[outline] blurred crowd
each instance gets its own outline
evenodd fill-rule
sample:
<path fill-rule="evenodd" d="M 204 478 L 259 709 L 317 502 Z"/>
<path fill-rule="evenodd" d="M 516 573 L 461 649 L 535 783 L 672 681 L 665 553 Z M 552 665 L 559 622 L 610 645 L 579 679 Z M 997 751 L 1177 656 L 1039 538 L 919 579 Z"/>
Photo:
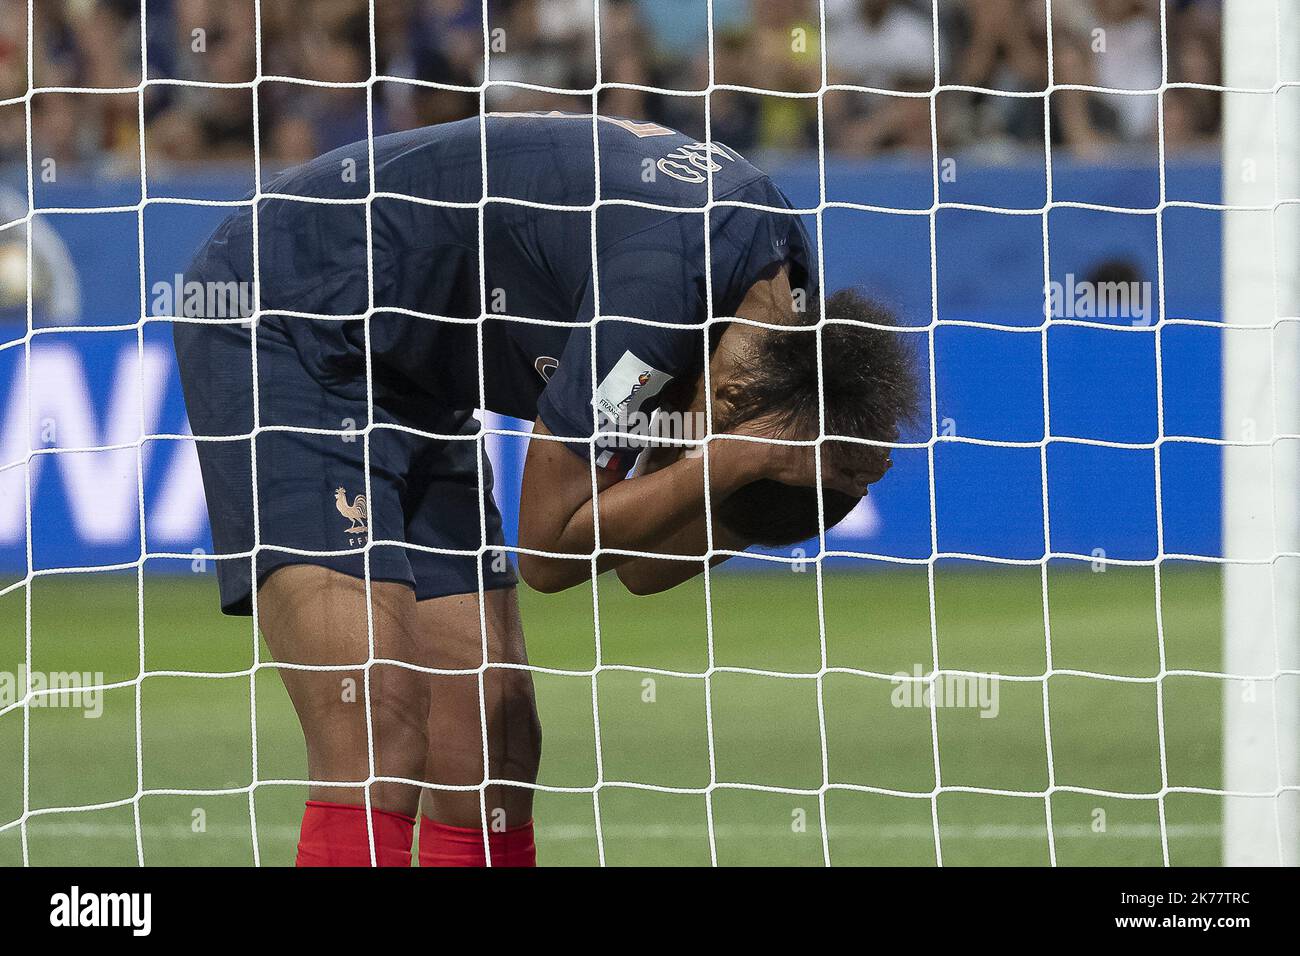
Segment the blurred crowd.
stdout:
<path fill-rule="evenodd" d="M 0 163 L 23 163 L 28 72 L 42 92 L 31 99 L 37 156 L 136 167 L 142 114 L 149 165 L 249 159 L 256 139 L 264 161 L 281 167 L 365 136 L 369 122 L 377 133 L 474 115 L 481 107 L 478 88 L 488 70 L 487 109 L 591 111 L 596 83 L 600 112 L 658 121 L 703 137 L 708 83 L 723 86 L 707 98 L 712 136 L 744 151 L 816 149 L 819 137 L 818 92 L 826 69 L 821 124 L 827 153 L 858 157 L 897 151 L 930 154 L 933 128 L 941 151 L 1042 149 L 1048 109 L 1053 147 L 1071 155 L 1100 159 L 1117 147 L 1155 144 L 1158 126 L 1156 96 L 1057 90 L 1047 104 L 1040 94 L 1050 77 L 1045 0 L 938 0 L 936 31 L 932 0 L 713 0 L 711 23 L 705 0 L 375 0 L 373 37 L 367 0 L 259 0 L 184 0 L 41 0 L 36 6 L 29 65 L 26 3 L 0 2 L 0 101 L 18 99 L 0 106 Z M 1222 0 L 1166 0 L 1163 32 L 1159 0 L 1060 0 L 1052 4 L 1050 71 L 1055 82 L 1131 91 L 1159 87 L 1165 62 L 1169 82 L 1218 84 Z M 1163 98 L 1164 138 L 1170 152 L 1215 142 L 1221 102 L 1215 90 L 1173 88 Z M 137 98 L 143 46 L 151 81 L 144 96 Z M 365 86 L 324 86 L 294 81 L 361 84 L 378 75 L 369 104 Z M 79 93 L 87 88 L 128 89 L 122 93 Z M 929 96 L 937 77 L 939 83 L 958 88 Z"/>

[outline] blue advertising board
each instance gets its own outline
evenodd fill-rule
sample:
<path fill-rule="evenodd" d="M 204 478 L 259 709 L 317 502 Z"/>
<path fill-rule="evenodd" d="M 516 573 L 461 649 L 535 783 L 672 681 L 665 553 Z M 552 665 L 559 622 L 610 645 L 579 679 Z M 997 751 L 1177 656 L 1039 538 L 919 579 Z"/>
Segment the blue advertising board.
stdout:
<path fill-rule="evenodd" d="M 1160 316 L 1218 322 L 1220 313 L 1218 214 L 1197 208 L 1161 205 L 1155 165 L 1054 165 L 1050 213 L 1042 214 L 1049 188 L 1041 160 L 993 166 L 957 163 L 939 179 L 940 210 L 930 216 L 935 179 L 927 164 L 885 161 L 863 164 L 801 162 L 775 167 L 774 176 L 800 208 L 817 207 L 824 182 L 827 207 L 807 224 L 822 244 L 827 287 L 856 284 L 896 309 L 910 328 L 935 400 L 933 500 L 927 447 L 900 449 L 888 478 L 828 540 L 832 550 L 915 559 L 938 553 L 1034 560 L 1050 552 L 1145 560 L 1158 554 L 1219 554 L 1220 448 L 1182 439 L 1220 436 L 1220 331 L 1210 326 L 1156 323 Z M 226 210 L 220 205 L 149 203 L 138 214 L 139 180 L 104 180 L 60 187 L 57 197 L 37 195 L 37 208 L 61 208 L 33 218 L 33 323 L 40 331 L 26 343 L 25 228 L 0 232 L 0 576 L 13 580 L 34 569 L 131 565 L 143 555 L 211 553 L 211 542 L 166 321 L 136 327 L 154 283 L 170 281 Z M 488 436 L 508 538 L 513 541 L 524 439 Z M 1163 198 L 1217 201 L 1219 169 L 1211 162 L 1167 163 Z M 150 194 L 230 202 L 249 188 L 240 176 L 207 174 L 150 184 Z M 1138 290 L 1122 309 L 1099 314 L 1075 290 L 1114 277 Z M 5 222 L 23 216 L 25 188 L 11 188 L 0 200 Z M 1054 289 L 1054 322 L 1043 331 L 1044 289 Z M 179 568 L 181 561 L 158 560 L 149 569 Z M 528 427 L 489 416 L 491 427 Z M 904 439 L 925 443 L 929 429 Z"/>

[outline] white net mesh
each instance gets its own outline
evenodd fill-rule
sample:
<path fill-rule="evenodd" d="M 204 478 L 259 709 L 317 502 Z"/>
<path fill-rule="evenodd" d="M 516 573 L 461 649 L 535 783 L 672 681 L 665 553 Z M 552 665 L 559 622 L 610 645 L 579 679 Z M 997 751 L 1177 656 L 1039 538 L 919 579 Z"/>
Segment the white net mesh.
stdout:
<path fill-rule="evenodd" d="M 263 190 L 262 152 L 259 112 L 262 85 L 272 82 L 327 88 L 364 90 L 366 97 L 366 124 L 373 138 L 375 88 L 380 83 L 477 94 L 480 114 L 490 113 L 489 94 L 504 89 L 589 97 L 593 114 L 601 113 L 601 94 L 611 90 L 632 90 L 650 94 L 699 99 L 702 103 L 706 143 L 712 143 L 712 99 L 719 91 L 816 102 L 820 201 L 793 213 L 815 218 L 817 248 L 822 249 L 824 215 L 831 209 L 924 218 L 929 228 L 931 308 L 929 322 L 906 329 L 921 342 L 928 358 L 929 435 L 899 446 L 925 454 L 929 475 L 930 554 L 920 557 L 837 549 L 822 530 L 817 557 L 750 554 L 748 560 L 788 565 L 810 560 L 815 571 L 820 659 L 815 670 L 790 671 L 720 664 L 715 654 L 715 575 L 704 567 L 706 665 L 701 671 L 650 667 L 605 660 L 602 644 L 600 591 L 593 586 L 591 613 L 595 645 L 593 666 L 579 669 L 533 665 L 490 665 L 527 667 L 537 675 L 590 680 L 593 723 L 595 781 L 589 786 L 530 785 L 542 792 L 591 795 L 597 860 L 605 864 L 607 835 L 602 820 L 602 796 L 617 788 L 703 796 L 710 862 L 718 863 L 718 826 L 714 814 L 715 795 L 731 789 L 816 798 L 819 820 L 827 820 L 827 795 L 836 791 L 851 791 L 926 802 L 929 806 L 935 863 L 944 863 L 940 799 L 943 794 L 967 793 L 1035 799 L 1042 801 L 1048 861 L 1057 863 L 1057 837 L 1079 824 L 1053 820 L 1053 795 L 1071 793 L 1123 800 L 1155 801 L 1160 858 L 1169 865 L 1171 824 L 1166 817 L 1166 798 L 1177 793 L 1271 801 L 1280 820 L 1276 829 L 1279 859 L 1286 859 L 1291 851 L 1283 845 L 1287 831 L 1280 821 L 1285 808 L 1281 795 L 1298 791 L 1285 768 L 1295 755 L 1284 753 L 1286 734 L 1277 732 L 1275 786 L 1258 791 L 1238 791 L 1221 788 L 1171 785 L 1167 748 L 1166 682 L 1173 677 L 1206 678 L 1230 684 L 1261 684 L 1280 689 L 1285 679 L 1300 677 L 1294 663 L 1274 658 L 1273 669 L 1258 673 L 1228 673 L 1218 670 L 1180 668 L 1167 666 L 1162 593 L 1162 570 L 1170 560 L 1223 564 L 1228 560 L 1215 555 L 1172 552 L 1165 549 L 1162 455 L 1171 443 L 1196 443 L 1218 446 L 1281 449 L 1300 436 L 1282 429 L 1250 439 L 1171 434 L 1166 430 L 1161 333 L 1172 326 L 1221 327 L 1218 322 L 1165 315 L 1165 212 L 1180 207 L 1228 215 L 1233 211 L 1279 211 L 1291 200 L 1278 194 L 1269 205 L 1237 206 L 1166 198 L 1165 117 L 1163 107 L 1156 110 L 1156 140 L 1160 199 L 1154 207 L 1137 209 L 1053 198 L 1053 120 L 1051 110 L 1043 109 L 1043 161 L 1046 171 L 1046 200 L 1039 208 L 1018 208 L 940 201 L 941 161 L 938 106 L 942 93 L 965 93 L 1010 98 L 1041 99 L 1072 90 L 1118 97 L 1154 97 L 1160 105 L 1171 90 L 1181 89 L 1275 97 L 1293 84 L 1280 79 L 1270 88 L 1231 88 L 1201 83 L 1169 82 L 1169 40 L 1164 6 L 1160 10 L 1161 74 L 1158 85 L 1143 90 L 1057 83 L 1054 74 L 1051 3 L 1047 2 L 1047 87 L 1013 92 L 941 81 L 940 3 L 933 6 L 932 88 L 914 92 L 830 82 L 825 44 L 820 46 L 819 85 L 815 91 L 799 92 L 741 86 L 718 81 L 715 71 L 714 9 L 708 2 L 708 73 L 706 85 L 694 90 L 667 90 L 641 83 L 607 82 L 603 77 L 600 4 L 593 7 L 595 82 L 590 89 L 572 89 L 492 76 L 493 35 L 486 20 L 483 29 L 483 58 L 486 67 L 481 82 L 472 87 L 381 74 L 376 51 L 374 0 L 367 11 L 370 27 L 370 78 L 359 82 L 329 82 L 263 72 L 262 2 L 254 3 L 254 25 L 257 66 L 254 80 L 243 83 L 217 83 L 149 77 L 146 8 L 140 9 L 141 82 L 126 87 L 36 87 L 33 55 L 27 58 L 27 93 L 0 103 L 0 107 L 21 107 L 25 112 L 27 139 L 27 212 L 6 222 L 2 228 L 26 232 L 28 313 L 26 333 L 0 345 L 5 352 L 22 351 L 24 392 L 33 382 L 33 353 L 40 348 L 42 337 L 68 331 L 66 324 L 38 327 L 33 318 L 31 290 L 35 285 L 33 245 L 34 225 L 41 216 L 124 213 L 136 216 L 140 263 L 145 263 L 145 212 L 164 203 L 238 207 L 239 201 L 181 199 L 151 195 L 146 152 L 144 92 L 160 86 L 247 89 L 252 95 L 256 194 L 251 201 L 254 219 L 254 284 L 258 281 L 257 214 L 259 203 L 279 199 L 296 202 L 328 202 L 301 196 L 283 196 Z M 137 863 L 147 864 L 145 830 L 139 809 L 146 797 L 169 795 L 246 795 L 254 863 L 262 862 L 258 831 L 287 825 L 285 821 L 258 820 L 257 791 L 270 787 L 302 787 L 312 781 L 265 777 L 259 758 L 258 674 L 273 668 L 305 667 L 265 660 L 257 650 L 249 668 L 218 672 L 149 669 L 146 665 L 145 630 L 146 562 L 164 559 L 191 560 L 191 553 L 151 550 L 146 536 L 144 475 L 146 447 L 155 442 L 194 442 L 189 434 L 152 432 L 145 387 L 138 390 L 138 434 L 134 438 L 100 444 L 51 448 L 31 441 L 32 409 L 25 409 L 23 433 L 28 444 L 5 456 L 6 491 L 11 489 L 24 496 L 27 573 L 4 588 L 0 596 L 25 593 L 24 695 L 0 707 L 0 720 L 21 713 L 23 725 L 22 795 L 21 812 L 13 819 L 0 820 L 0 834 L 15 830 L 21 837 L 23 863 L 31 862 L 27 828 L 41 817 L 120 807 L 133 808 Z M 1048 374 L 1048 328 L 1065 326 L 1096 327 L 1089 320 L 1056 317 L 1045 300 L 1043 321 L 1035 326 L 1012 326 L 994 322 L 941 319 L 937 293 L 940 266 L 936 232 L 937 217 L 944 210 L 964 210 L 1002 216 L 1038 218 L 1041 222 L 1044 287 L 1053 281 L 1049 222 L 1054 211 L 1068 208 L 1153 217 L 1156 238 L 1158 305 L 1157 321 L 1145 326 L 1113 326 L 1112 331 L 1155 337 L 1156 435 L 1154 441 L 1115 441 L 1053 433 L 1051 414 L 1053 403 Z M 135 570 L 139 611 L 139 673 L 134 679 L 106 683 L 86 690 L 134 689 L 136 792 L 119 800 L 72 806 L 38 806 L 31 798 L 31 707 L 38 697 L 59 695 L 59 689 L 35 690 L 31 663 L 41 635 L 33 626 L 31 590 L 37 577 L 73 574 L 93 570 Z M 1149 452 L 1154 456 L 1156 553 L 1152 559 L 1107 559 L 1112 565 L 1151 567 L 1155 584 L 1155 638 L 1159 665 L 1154 675 L 1124 675 L 1060 666 L 1054 662 L 1048 575 L 1049 561 L 1093 561 L 1096 555 L 1054 548 L 1049 500 L 1049 448 L 1060 443 Z M 843 675 L 888 682 L 899 680 L 895 674 L 854 667 L 834 666 L 828 649 L 824 580 L 826 561 L 842 558 L 864 558 L 890 565 L 925 568 L 928 584 L 931 658 L 923 672 L 902 680 L 927 687 L 934 786 L 922 791 L 842 782 L 833 779 L 828 751 L 828 718 L 823 689 L 828 676 Z M 99 95 L 132 94 L 138 98 L 140 201 L 132 205 L 37 208 L 35 184 L 40 160 L 32 148 L 33 99 L 43 94 L 60 92 Z M 252 783 L 217 789 L 161 789 L 146 786 L 145 764 L 148 757 L 141 720 L 142 690 L 148 680 L 167 677 L 247 681 Z M 134 470 L 138 480 L 139 560 L 108 566 L 37 569 L 33 558 L 34 522 L 39 520 L 34 501 L 34 473 L 42 458 L 75 455 L 82 452 L 117 452 L 134 458 Z M 931 200 L 927 208 L 896 208 L 827 198 L 824 102 L 828 94 L 838 92 L 927 101 L 930 121 L 930 159 L 934 174 Z M 1046 666 L 1040 674 L 1009 676 L 944 666 L 936 604 L 936 563 L 958 559 L 990 565 L 1038 567 L 1040 576 Z M 1041 557 L 1021 558 L 940 549 L 936 504 L 936 449 L 945 443 L 1036 450 L 1039 458 L 1043 538 Z M 1040 345 L 1043 434 L 1038 440 L 1004 441 L 944 433 L 940 418 L 935 346 L 935 331 L 948 324 L 1010 335 L 1039 336 Z M 1155 790 L 1132 791 L 1059 783 L 1053 748 L 1053 717 L 1049 693 L 1054 677 L 1150 685 L 1154 689 L 1159 783 Z M 951 678 L 1035 684 L 1042 689 L 1042 727 L 1046 758 L 1046 785 L 1037 791 L 945 784 L 936 685 Z M 607 745 L 602 738 L 600 676 L 621 671 L 654 677 L 701 680 L 708 759 L 707 781 L 699 787 L 676 787 L 608 776 L 605 764 Z M 713 687 L 716 677 L 730 674 L 810 683 L 815 688 L 821 781 L 816 787 L 790 787 L 727 779 L 719 774 L 714 724 Z M 184 317 L 152 315 L 143 264 L 139 275 L 140 319 L 132 323 L 95 326 L 93 333 L 135 333 L 141 377 L 147 366 L 145 328 L 151 322 L 185 321 Z M 372 374 L 367 366 L 367 402 L 370 424 L 340 431 L 296 429 L 305 433 L 361 436 L 368 478 L 364 494 L 371 500 L 369 442 L 374 426 Z M 484 417 L 488 424 L 468 439 L 480 442 L 523 441 L 528 434 L 497 419 Z M 1300 558 L 1292 543 L 1277 538 L 1270 554 L 1234 562 L 1277 568 Z M 586 207 L 591 214 L 591 260 L 598 270 L 595 220 L 600 205 L 600 146 L 596 120 L 590 119 L 597 160 L 596 202 Z M 481 731 L 485 749 L 489 733 L 483 683 L 489 664 L 477 668 L 436 673 L 476 674 L 478 681 Z M 370 676 L 376 664 L 373 612 L 368 609 L 366 680 L 363 689 L 369 721 Z M 354 201 L 366 210 L 366 235 L 370 235 L 370 208 L 377 198 L 392 197 L 417 202 L 443 203 L 379 191 L 372 180 L 365 198 Z M 254 436 L 285 427 L 262 425 L 258 398 L 257 347 L 252 350 L 254 401 Z M 1277 331 L 1295 320 L 1294 315 L 1239 324 L 1236 328 Z M 487 847 L 488 810 L 485 788 L 511 782 L 490 779 L 486 777 L 477 787 Z M 366 555 L 368 605 L 370 596 L 369 555 L 373 547 L 387 545 L 421 548 L 407 543 L 372 540 L 359 550 Z M 483 308 L 477 321 L 480 349 L 489 293 L 482 273 L 479 292 Z M 381 779 L 375 772 L 373 735 L 369 736 L 369 779 L 355 782 L 367 785 L 367 806 L 370 786 Z M 293 317 L 331 321 L 365 317 L 276 311 Z M 820 827 L 822 862 L 833 863 L 829 826 Z M 597 523 L 595 550 L 588 557 L 594 581 L 602 548 Z M 483 198 L 462 208 L 477 208 L 481 228 L 484 208 L 490 200 L 485 173 Z M 993 840 L 1009 837 L 1016 828 L 1012 824 L 1003 829 L 986 827 L 983 834 Z M 252 560 L 265 546 L 258 537 L 251 554 L 218 556 L 226 560 Z M 488 660 L 487 621 L 480 601 L 483 661 Z M 594 276 L 597 322 L 616 317 L 601 314 L 599 273 Z M 368 277 L 369 312 L 376 308 L 373 272 Z M 33 3 L 26 9 L 29 52 L 33 33 Z M 818 8 L 818 29 L 825 36 L 827 14 L 823 3 Z M 1280 404 L 1286 381 L 1274 381 L 1274 404 Z M 480 529 L 486 541 L 485 507 L 480 489 Z M 717 208 L 710 170 L 707 209 Z M 529 323 L 535 319 L 493 313 L 493 318 Z M 251 502 L 254 529 L 260 527 L 257 495 Z M 825 261 L 818 255 L 819 287 L 825 288 Z M 712 282 L 705 288 L 709 315 L 714 315 Z M 481 363 L 479 371 L 481 405 L 487 406 Z M 711 547 L 706 558 L 732 553 Z M 597 379 L 594 335 L 592 359 L 593 382 Z M 598 487 L 594 464 L 591 473 L 593 495 Z M 441 317 L 409 313 L 431 321 L 446 321 Z M 485 140 L 481 158 L 485 168 L 489 160 Z M 644 557 L 658 556 L 653 552 L 621 552 Z M 618 316 L 619 321 L 645 322 L 637 318 Z M 369 356 L 370 328 L 366 323 L 366 343 Z M 252 322 L 253 338 L 257 341 L 258 323 Z M 819 396 L 820 413 L 824 416 L 824 396 Z M 255 454 L 251 462 L 255 477 L 258 464 Z M 464 553 L 425 548 L 434 553 Z M 492 197 L 491 202 L 519 202 Z M 484 253 L 480 228 L 480 263 Z M 440 786 L 415 780 L 422 787 Z M 485 544 L 476 555 L 492 550 Z M 709 324 L 731 319 L 716 317 Z M 373 169 L 373 141 L 369 155 Z M 706 228 L 706 256 L 710 254 Z M 709 363 L 705 361 L 706 389 Z"/>

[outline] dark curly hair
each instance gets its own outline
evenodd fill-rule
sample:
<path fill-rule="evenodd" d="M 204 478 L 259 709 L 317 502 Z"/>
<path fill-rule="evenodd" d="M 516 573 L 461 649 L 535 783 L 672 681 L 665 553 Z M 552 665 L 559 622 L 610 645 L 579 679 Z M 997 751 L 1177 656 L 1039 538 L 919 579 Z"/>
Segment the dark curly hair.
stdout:
<path fill-rule="evenodd" d="M 820 364 L 816 339 L 817 314 L 796 328 L 766 331 L 742 360 L 739 375 L 743 386 L 728 415 L 725 429 L 763 417 L 774 423 L 780 436 L 814 438 L 819 432 L 818 384 L 825 398 L 825 435 L 889 442 L 898 440 L 900 426 L 914 425 L 919 417 L 919 388 L 915 356 L 893 314 L 883 306 L 848 288 L 829 296 L 825 305 Z M 715 510 L 722 525 L 747 541 L 769 546 L 786 546 L 818 535 L 816 489 L 796 487 L 765 479 L 745 485 L 718 504 Z M 821 489 L 827 529 L 840 522 L 860 500 L 835 490 Z M 847 442 L 824 444 L 823 460 L 861 447 Z"/>

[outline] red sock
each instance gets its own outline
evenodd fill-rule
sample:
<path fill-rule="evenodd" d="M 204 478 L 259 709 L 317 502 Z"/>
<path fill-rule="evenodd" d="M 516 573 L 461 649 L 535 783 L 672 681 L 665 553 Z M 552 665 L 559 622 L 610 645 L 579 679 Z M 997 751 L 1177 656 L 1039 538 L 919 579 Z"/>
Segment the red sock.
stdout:
<path fill-rule="evenodd" d="M 482 829 L 458 827 L 434 821 L 425 815 L 421 821 L 419 840 L 419 861 L 421 867 L 483 867 L 487 865 Z M 490 849 L 492 867 L 535 867 L 537 861 L 532 820 L 501 832 L 489 832 L 488 841 Z"/>
<path fill-rule="evenodd" d="M 296 860 L 297 867 L 367 867 L 371 866 L 369 837 L 364 806 L 315 801 L 307 801 L 303 818 Z M 400 813 L 372 808 L 371 817 L 373 824 L 376 862 L 378 866 L 410 866 L 414 818 Z"/>

